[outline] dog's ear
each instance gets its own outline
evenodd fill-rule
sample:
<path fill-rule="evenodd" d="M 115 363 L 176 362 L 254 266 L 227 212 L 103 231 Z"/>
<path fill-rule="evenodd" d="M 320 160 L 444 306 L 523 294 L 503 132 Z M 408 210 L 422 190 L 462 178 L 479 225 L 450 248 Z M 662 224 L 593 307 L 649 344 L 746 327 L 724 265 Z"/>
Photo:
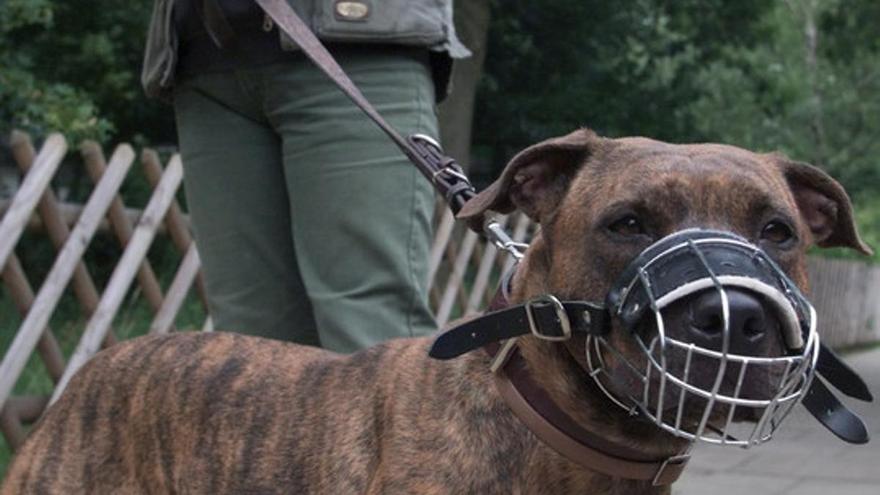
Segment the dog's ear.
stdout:
<path fill-rule="evenodd" d="M 517 208 L 534 220 L 539 222 L 555 209 L 564 195 L 571 180 L 590 152 L 592 147 L 602 139 L 589 129 L 580 129 L 567 135 L 549 139 L 529 147 L 519 153 L 509 162 L 499 178 L 493 183 L 465 204 L 459 213 L 458 218 L 470 220 L 481 215 L 488 210 L 504 213 L 508 213 Z"/>
<path fill-rule="evenodd" d="M 852 204 L 845 190 L 839 183 L 818 167 L 805 163 L 793 161 L 779 154 L 771 154 L 771 158 L 778 164 L 792 192 L 800 213 L 812 233 L 815 244 L 822 247 L 847 247 L 868 255 L 873 255 L 873 250 L 861 240 L 854 220 Z"/>

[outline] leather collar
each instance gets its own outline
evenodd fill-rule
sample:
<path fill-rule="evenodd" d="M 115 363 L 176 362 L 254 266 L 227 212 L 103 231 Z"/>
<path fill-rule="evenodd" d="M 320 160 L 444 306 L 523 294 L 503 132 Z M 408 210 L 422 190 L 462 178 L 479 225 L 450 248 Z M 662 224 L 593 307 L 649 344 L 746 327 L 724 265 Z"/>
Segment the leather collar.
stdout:
<path fill-rule="evenodd" d="M 500 394 L 512 411 L 529 429 L 540 440 L 559 454 L 582 467 L 610 476 L 628 479 L 650 481 L 655 485 L 667 485 L 677 480 L 689 460 L 689 454 L 682 454 L 660 459 L 647 456 L 640 450 L 614 443 L 584 428 L 561 409 L 531 377 L 520 353 L 514 349 L 494 373 L 494 382 Z M 486 347 L 486 352 L 494 358 L 500 346 L 493 344 Z"/>
<path fill-rule="evenodd" d="M 546 392 L 530 376 L 525 361 L 515 346 L 515 340 L 508 340 L 502 345 L 498 341 L 531 333 L 548 340 L 566 340 L 572 335 L 599 334 L 608 331 L 607 312 L 599 305 L 583 302 L 564 302 L 543 300 L 533 305 L 511 306 L 501 289 L 488 307 L 490 312 L 477 319 L 449 329 L 436 339 L 430 351 L 432 358 L 449 359 L 481 347 L 494 359 L 493 374 L 496 388 L 510 409 L 537 438 L 565 458 L 590 470 L 611 476 L 628 479 L 650 481 L 655 485 L 668 485 L 679 478 L 690 456 L 681 454 L 659 459 L 648 456 L 640 450 L 612 442 L 598 434 L 585 429 L 559 407 Z M 564 320 L 568 321 L 568 337 L 563 329 Z"/>

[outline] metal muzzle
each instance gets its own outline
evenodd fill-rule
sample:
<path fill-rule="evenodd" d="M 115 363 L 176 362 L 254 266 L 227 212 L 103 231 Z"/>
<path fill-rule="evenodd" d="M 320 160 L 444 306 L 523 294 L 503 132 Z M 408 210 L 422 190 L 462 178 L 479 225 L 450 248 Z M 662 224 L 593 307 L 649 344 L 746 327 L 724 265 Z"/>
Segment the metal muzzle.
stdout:
<path fill-rule="evenodd" d="M 613 346 L 605 336 L 591 336 L 587 342 L 587 361 L 597 385 L 618 405 L 639 413 L 669 433 L 686 439 L 746 447 L 767 441 L 788 413 L 800 402 L 812 381 L 819 349 L 815 311 L 795 285 L 764 251 L 740 237 L 726 232 L 690 229 L 667 236 L 646 249 L 628 266 L 607 296 L 607 308 L 618 319 L 643 355 L 635 362 Z M 772 308 L 784 341 L 781 356 L 764 356 L 732 351 L 730 290 L 750 293 Z M 721 302 L 720 339 L 716 348 L 710 348 L 670 336 L 664 311 L 677 302 L 685 302 L 715 290 Z M 609 369 L 605 358 L 610 352 L 624 365 Z M 759 393 L 749 381 L 762 380 Z M 609 384 L 622 382 L 635 385 L 620 388 Z M 622 380 L 611 373 L 629 375 Z"/>

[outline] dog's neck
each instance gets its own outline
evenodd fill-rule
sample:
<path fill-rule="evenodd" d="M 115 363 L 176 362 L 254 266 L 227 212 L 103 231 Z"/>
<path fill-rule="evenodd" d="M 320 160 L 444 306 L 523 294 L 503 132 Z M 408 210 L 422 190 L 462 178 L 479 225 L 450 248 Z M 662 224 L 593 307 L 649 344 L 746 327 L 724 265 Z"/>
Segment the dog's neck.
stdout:
<path fill-rule="evenodd" d="M 679 454 L 687 447 L 687 441 L 670 435 L 654 425 L 635 417 L 611 402 L 588 375 L 582 360 L 586 344 L 583 338 L 562 343 L 543 341 L 528 335 L 518 340 L 518 347 L 535 382 L 545 390 L 553 401 L 566 413 L 588 431 L 602 432 L 603 437 L 618 444 L 638 449 L 647 454 L 661 458 Z M 519 304 L 539 295 L 553 292 L 547 279 L 549 259 L 543 240 L 539 236 L 532 244 L 529 253 L 519 266 L 512 282 L 510 297 L 510 304 Z"/>

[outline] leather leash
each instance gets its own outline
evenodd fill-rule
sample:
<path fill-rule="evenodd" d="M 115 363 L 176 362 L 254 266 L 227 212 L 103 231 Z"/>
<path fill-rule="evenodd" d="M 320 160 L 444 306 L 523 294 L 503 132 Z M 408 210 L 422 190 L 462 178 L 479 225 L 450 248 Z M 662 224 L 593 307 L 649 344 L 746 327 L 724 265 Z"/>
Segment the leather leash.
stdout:
<path fill-rule="evenodd" d="M 465 203 L 475 195 L 475 190 L 461 168 L 453 158 L 445 155 L 437 142 L 427 136 L 416 134 L 404 138 L 379 114 L 308 27 L 297 15 L 285 0 L 255 0 L 281 29 L 296 42 L 308 58 L 326 74 L 400 149 L 445 199 L 454 214 L 458 212 Z M 469 223 L 477 233 L 483 234 L 479 227 L 481 222 Z"/>

